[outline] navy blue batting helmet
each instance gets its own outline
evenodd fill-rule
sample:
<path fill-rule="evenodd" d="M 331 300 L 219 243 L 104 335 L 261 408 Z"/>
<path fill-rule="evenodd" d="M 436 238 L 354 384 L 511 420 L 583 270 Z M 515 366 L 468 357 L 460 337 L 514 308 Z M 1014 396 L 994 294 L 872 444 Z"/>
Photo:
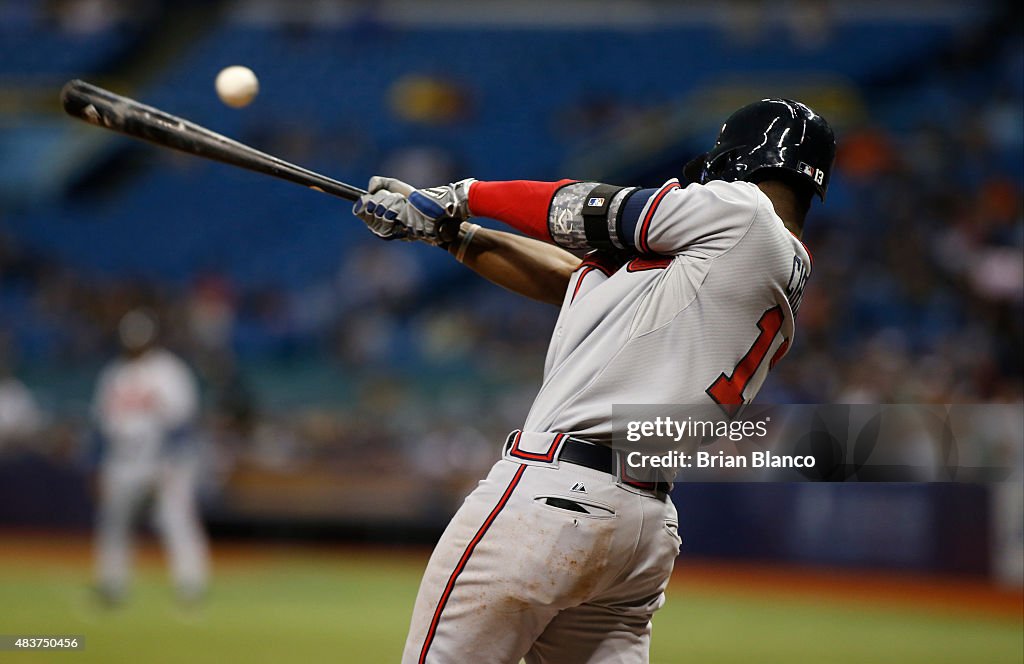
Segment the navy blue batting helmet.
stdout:
<path fill-rule="evenodd" d="M 768 178 L 778 170 L 796 174 L 799 180 L 805 180 L 824 201 L 835 157 L 836 143 L 832 129 L 824 118 L 802 103 L 786 99 L 764 99 L 743 107 L 732 114 L 724 124 L 712 149 L 689 162 L 684 169 L 684 175 L 691 182 L 705 183 L 714 180 L 734 181 L 739 180 L 756 182 Z"/>

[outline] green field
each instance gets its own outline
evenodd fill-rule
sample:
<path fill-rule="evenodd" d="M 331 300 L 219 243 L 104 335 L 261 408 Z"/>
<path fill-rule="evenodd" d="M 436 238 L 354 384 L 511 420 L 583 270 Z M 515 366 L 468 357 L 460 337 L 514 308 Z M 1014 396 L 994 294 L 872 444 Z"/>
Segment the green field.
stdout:
<path fill-rule="evenodd" d="M 61 653 L 0 653 L 0 662 L 32 662 L 398 662 L 423 559 L 360 554 L 295 552 L 270 554 L 218 563 L 214 588 L 204 606 L 188 611 L 175 605 L 161 569 L 153 563 L 145 564 L 126 606 L 108 611 L 94 605 L 88 592 L 88 568 L 84 560 L 51 558 L 0 560 L 0 634 L 78 634 L 87 638 L 84 651 Z M 666 664 L 680 662 L 813 663 L 1021 662 L 1024 657 L 1021 622 L 1012 617 L 986 617 L 982 614 L 949 616 L 926 609 L 890 608 L 847 602 L 841 598 L 793 598 L 674 585 L 666 608 L 655 617 L 652 662 Z"/>

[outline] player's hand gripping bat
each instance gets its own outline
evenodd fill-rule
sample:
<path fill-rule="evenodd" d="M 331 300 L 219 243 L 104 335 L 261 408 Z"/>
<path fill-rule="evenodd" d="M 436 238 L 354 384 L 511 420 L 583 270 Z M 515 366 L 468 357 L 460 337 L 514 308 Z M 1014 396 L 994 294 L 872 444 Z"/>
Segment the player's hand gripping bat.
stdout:
<path fill-rule="evenodd" d="M 357 200 L 366 191 L 272 156 L 186 120 L 80 80 L 66 82 L 61 91 L 62 106 L 68 114 L 97 126 L 177 150 L 283 179 L 351 201 Z M 454 219 L 444 219 L 438 223 L 438 235 L 445 242 L 455 241 L 460 223 Z"/>

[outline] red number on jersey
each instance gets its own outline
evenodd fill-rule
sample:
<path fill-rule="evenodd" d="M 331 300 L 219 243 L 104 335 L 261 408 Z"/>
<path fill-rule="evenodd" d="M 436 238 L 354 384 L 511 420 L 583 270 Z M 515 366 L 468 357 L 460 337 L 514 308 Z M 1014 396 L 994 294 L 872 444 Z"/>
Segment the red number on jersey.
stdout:
<path fill-rule="evenodd" d="M 760 332 L 751 347 L 735 367 L 730 377 L 723 373 L 705 390 L 730 416 L 735 414 L 744 402 L 743 393 L 748 383 L 764 360 L 776 336 L 780 332 L 783 322 L 783 313 L 779 305 L 765 311 L 757 322 Z M 788 345 L 787 339 L 771 359 L 770 368 L 780 359 Z"/>

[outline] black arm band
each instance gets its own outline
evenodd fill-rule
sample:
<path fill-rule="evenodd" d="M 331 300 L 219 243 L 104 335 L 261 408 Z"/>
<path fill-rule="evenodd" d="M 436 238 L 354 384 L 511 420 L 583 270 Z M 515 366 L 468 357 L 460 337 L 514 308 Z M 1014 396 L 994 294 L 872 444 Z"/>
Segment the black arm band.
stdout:
<path fill-rule="evenodd" d="M 610 226 L 608 218 L 609 206 L 616 194 L 626 188 L 607 184 L 599 184 L 589 192 L 582 208 L 582 214 L 586 239 L 589 246 L 597 250 L 611 251 L 617 249 L 610 238 Z"/>

